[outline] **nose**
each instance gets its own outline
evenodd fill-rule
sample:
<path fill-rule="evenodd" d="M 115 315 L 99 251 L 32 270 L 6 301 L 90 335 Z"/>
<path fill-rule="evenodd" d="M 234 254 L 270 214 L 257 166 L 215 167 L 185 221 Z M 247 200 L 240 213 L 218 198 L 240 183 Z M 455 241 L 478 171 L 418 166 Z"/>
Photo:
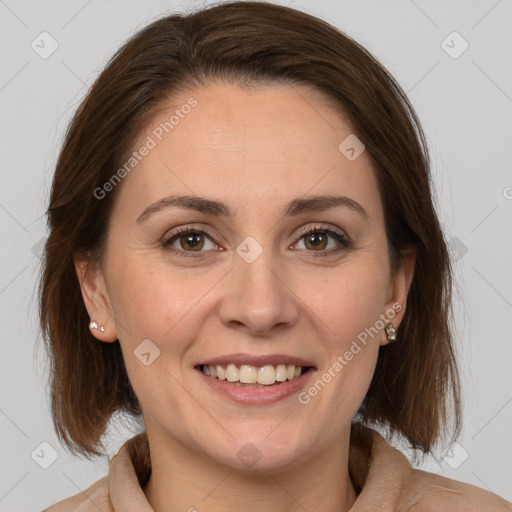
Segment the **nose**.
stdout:
<path fill-rule="evenodd" d="M 241 258 L 236 256 L 226 284 L 228 291 L 222 301 L 219 313 L 222 322 L 226 327 L 244 330 L 252 336 L 269 336 L 277 329 L 281 329 L 295 325 L 299 316 L 297 299 L 293 292 L 290 280 L 282 266 L 272 260 L 272 254 L 268 251 L 264 251 L 255 261 L 248 263 Z"/>

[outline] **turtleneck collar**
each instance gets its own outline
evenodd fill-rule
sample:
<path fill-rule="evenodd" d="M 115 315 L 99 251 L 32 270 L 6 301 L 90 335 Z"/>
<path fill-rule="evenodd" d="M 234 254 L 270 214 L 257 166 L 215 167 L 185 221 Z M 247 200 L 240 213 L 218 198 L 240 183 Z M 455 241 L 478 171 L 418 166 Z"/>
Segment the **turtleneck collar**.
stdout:
<path fill-rule="evenodd" d="M 478 487 L 413 468 L 405 456 L 385 440 L 377 431 L 356 423 L 351 426 L 349 453 L 349 473 L 358 497 L 349 512 L 415 512 L 419 510 L 429 511 L 470 512 L 512 512 L 512 504 L 501 497 Z M 45 512 L 123 512 L 155 512 L 147 500 L 143 491 L 151 475 L 150 449 L 146 432 L 141 432 L 125 442 L 110 463 L 108 475 L 98 481 L 81 493 L 66 499 L 48 508 Z"/>

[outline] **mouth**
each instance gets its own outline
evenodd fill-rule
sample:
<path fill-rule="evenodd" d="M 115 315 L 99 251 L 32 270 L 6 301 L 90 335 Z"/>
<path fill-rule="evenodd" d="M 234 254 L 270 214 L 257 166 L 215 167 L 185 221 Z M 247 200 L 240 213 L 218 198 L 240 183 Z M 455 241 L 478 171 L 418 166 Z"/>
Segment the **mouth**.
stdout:
<path fill-rule="evenodd" d="M 223 356 L 196 364 L 194 369 L 203 383 L 213 392 L 245 405 L 266 405 L 286 398 L 298 393 L 301 389 L 305 387 L 317 369 L 311 362 L 294 357 L 282 355 L 256 356 L 245 354 L 233 354 L 229 356 Z"/>
<path fill-rule="evenodd" d="M 206 364 L 197 365 L 195 369 L 199 370 L 205 375 L 216 380 L 228 382 L 238 386 L 247 387 L 264 387 L 280 385 L 285 382 L 295 380 L 299 378 L 309 371 L 313 371 L 316 367 L 288 364 L 281 364 L 275 365 L 267 364 L 262 366 L 246 365 L 247 364 L 238 365 L 230 362 L 229 364 L 206 365 Z"/>

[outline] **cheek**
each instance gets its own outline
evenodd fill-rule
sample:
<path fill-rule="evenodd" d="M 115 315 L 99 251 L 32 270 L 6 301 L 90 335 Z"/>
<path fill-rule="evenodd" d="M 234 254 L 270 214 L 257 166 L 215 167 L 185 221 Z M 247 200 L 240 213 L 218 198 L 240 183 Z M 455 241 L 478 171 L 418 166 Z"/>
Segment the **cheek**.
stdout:
<path fill-rule="evenodd" d="M 167 262 L 159 257 L 150 257 L 146 254 L 129 254 L 122 258 L 123 264 L 116 267 L 112 277 L 116 284 L 115 305 L 116 325 L 126 367 L 130 380 L 137 395 L 143 398 L 144 405 L 157 401 L 163 390 L 176 387 L 176 395 L 179 395 L 179 386 L 173 379 L 173 375 L 179 375 L 180 367 L 189 348 L 198 339 L 212 308 L 211 300 L 213 289 L 225 272 L 194 272 L 190 269 L 173 267 Z M 136 355 L 151 353 L 144 359 L 155 360 L 146 367 Z"/>
<path fill-rule="evenodd" d="M 386 290 L 386 276 L 377 261 L 370 258 L 361 258 L 360 260 L 351 262 L 344 266 L 327 278 L 318 280 L 313 277 L 302 281 L 302 285 L 298 293 L 313 313 L 312 318 L 320 319 L 319 326 L 330 341 L 332 348 L 338 351 L 344 350 L 346 346 L 362 332 L 375 325 L 385 304 Z"/>
<path fill-rule="evenodd" d="M 323 389 L 324 384 L 328 391 L 319 393 L 326 398 L 324 404 L 341 418 L 356 412 L 366 393 L 374 373 L 382 332 L 378 327 L 382 327 L 378 322 L 385 303 L 386 275 L 376 259 L 368 257 L 348 265 L 337 274 L 336 279 L 324 280 L 321 288 L 316 287 L 317 293 L 306 295 L 308 308 L 316 314 L 310 316 L 316 320 L 316 328 L 321 334 L 320 338 L 327 353 L 326 365 L 318 372 L 318 390 Z M 304 283 L 304 292 L 313 288 Z"/>
<path fill-rule="evenodd" d="M 171 273 L 168 265 L 146 255 L 125 256 L 123 265 L 117 267 L 115 277 L 117 286 L 115 314 L 117 331 L 129 380 L 144 409 L 150 411 L 158 410 L 165 401 L 177 410 L 185 410 L 189 405 L 181 390 L 178 365 L 192 340 L 197 337 L 200 322 L 194 321 L 202 309 L 195 306 L 200 298 L 210 287 L 198 278 L 190 280 L 185 274 L 176 272 Z"/>
<path fill-rule="evenodd" d="M 123 264 L 116 266 L 113 280 L 116 284 L 114 312 L 121 329 L 125 331 L 125 336 L 135 343 L 140 336 L 164 340 L 175 327 L 188 313 L 198 301 L 201 296 L 205 295 L 211 286 L 207 275 L 192 274 L 185 269 L 173 269 L 170 264 L 158 258 L 150 257 L 146 254 L 129 254 L 123 257 Z"/>

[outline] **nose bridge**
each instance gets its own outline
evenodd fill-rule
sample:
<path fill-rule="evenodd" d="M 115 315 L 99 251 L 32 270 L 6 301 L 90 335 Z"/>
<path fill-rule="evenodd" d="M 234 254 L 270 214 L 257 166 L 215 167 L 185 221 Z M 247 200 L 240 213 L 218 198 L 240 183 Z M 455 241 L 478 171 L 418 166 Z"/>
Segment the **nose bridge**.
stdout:
<path fill-rule="evenodd" d="M 267 301 L 278 300 L 282 292 L 282 283 L 278 278 L 280 265 L 274 256 L 271 247 L 261 248 L 261 254 L 250 242 L 246 242 L 237 249 L 237 255 L 240 257 L 235 259 L 234 266 L 240 280 L 239 294 L 246 295 L 248 299 L 260 300 L 262 295 Z"/>
<path fill-rule="evenodd" d="M 293 324 L 298 316 L 292 291 L 286 284 L 286 278 L 281 270 L 282 266 L 271 247 L 264 247 L 252 237 L 247 237 L 237 246 L 230 278 L 229 288 L 231 292 L 224 300 L 220 310 L 222 322 L 226 324 L 242 324 L 253 333 L 262 334 L 270 330 L 277 324 Z"/>

